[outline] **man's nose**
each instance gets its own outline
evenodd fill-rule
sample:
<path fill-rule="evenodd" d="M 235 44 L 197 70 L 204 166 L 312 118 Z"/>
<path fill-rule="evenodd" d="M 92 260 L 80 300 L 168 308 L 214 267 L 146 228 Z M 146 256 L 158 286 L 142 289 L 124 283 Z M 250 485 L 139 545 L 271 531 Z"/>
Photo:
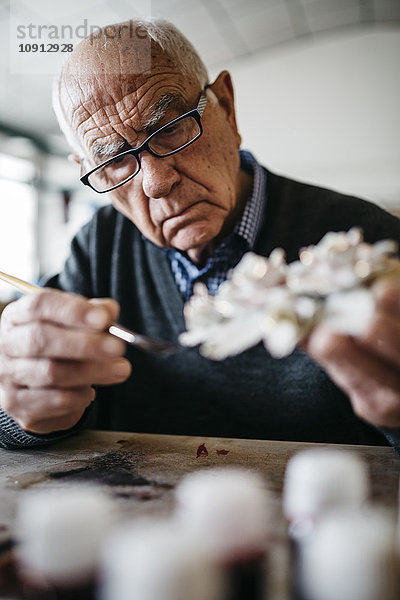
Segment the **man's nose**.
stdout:
<path fill-rule="evenodd" d="M 174 165 L 174 156 L 162 158 L 153 156 L 145 151 L 141 156 L 141 169 L 140 173 L 142 178 L 142 187 L 146 196 L 152 198 L 161 198 L 166 197 L 179 182 L 181 177 Z"/>

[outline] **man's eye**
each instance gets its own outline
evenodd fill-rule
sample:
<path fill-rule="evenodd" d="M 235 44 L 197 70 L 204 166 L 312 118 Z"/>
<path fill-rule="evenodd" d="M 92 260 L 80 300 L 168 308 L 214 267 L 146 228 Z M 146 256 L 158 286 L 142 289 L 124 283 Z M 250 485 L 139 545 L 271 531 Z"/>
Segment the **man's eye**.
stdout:
<path fill-rule="evenodd" d="M 183 128 L 181 123 L 179 122 L 178 122 L 167 127 L 161 131 L 158 135 L 164 137 L 172 136 L 175 135 L 180 134 Z"/>
<path fill-rule="evenodd" d="M 175 124 L 171 125 L 165 129 L 164 128 L 163 133 L 168 134 L 172 134 L 178 131 L 180 127 L 180 124 Z"/>
<path fill-rule="evenodd" d="M 129 155 L 124 155 L 126 156 L 118 156 L 114 158 L 112 162 L 109 163 L 108 167 L 113 169 L 114 170 L 119 170 L 119 171 L 123 169 L 130 168 L 132 164 L 136 164 L 136 162 L 133 156 Z"/>
<path fill-rule="evenodd" d="M 118 157 L 114 158 L 113 162 L 110 164 L 115 164 L 120 163 L 125 160 L 126 157 L 124 156 L 116 156 Z"/>

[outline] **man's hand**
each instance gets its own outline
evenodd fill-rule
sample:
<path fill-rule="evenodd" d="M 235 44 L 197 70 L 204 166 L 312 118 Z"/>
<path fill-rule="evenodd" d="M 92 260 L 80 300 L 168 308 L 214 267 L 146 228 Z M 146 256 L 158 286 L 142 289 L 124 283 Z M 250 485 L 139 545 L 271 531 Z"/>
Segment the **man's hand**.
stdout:
<path fill-rule="evenodd" d="M 384 427 L 400 427 L 400 279 L 388 278 L 377 283 L 373 289 L 376 300 L 376 311 L 364 334 L 358 337 L 351 337 L 334 334 L 323 326 L 317 327 L 306 341 L 305 348 L 312 357 L 323 366 L 331 378 L 349 397 L 355 412 L 358 416 L 372 424 Z"/>
<path fill-rule="evenodd" d="M 23 297 L 5 308 L 0 321 L 0 378 L 1 388 L 0 405 L 24 430 L 41 435 L 70 428 L 78 422 L 88 405 L 94 400 L 95 392 L 91 386 L 95 384 L 105 385 L 123 382 L 131 374 L 131 365 L 123 356 L 126 344 L 106 333 L 106 328 L 117 318 L 119 307 L 112 299 L 88 300 L 80 296 L 54 290 L 45 289 L 37 293 Z"/>

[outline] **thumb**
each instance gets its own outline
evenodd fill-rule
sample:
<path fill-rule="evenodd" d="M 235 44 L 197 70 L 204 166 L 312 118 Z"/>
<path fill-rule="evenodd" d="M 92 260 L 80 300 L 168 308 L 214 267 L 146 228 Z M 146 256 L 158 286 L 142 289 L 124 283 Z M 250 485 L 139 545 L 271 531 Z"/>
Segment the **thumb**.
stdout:
<path fill-rule="evenodd" d="M 94 298 L 89 300 L 90 303 L 103 308 L 109 313 L 110 322 L 116 321 L 118 317 L 120 311 L 120 307 L 118 303 L 114 300 L 110 298 Z"/>

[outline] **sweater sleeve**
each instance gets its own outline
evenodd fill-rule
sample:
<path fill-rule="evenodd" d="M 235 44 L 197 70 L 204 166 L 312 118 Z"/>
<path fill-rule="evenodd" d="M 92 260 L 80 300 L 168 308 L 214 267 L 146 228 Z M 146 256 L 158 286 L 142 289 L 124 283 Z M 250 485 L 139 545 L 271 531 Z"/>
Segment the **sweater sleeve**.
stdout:
<path fill-rule="evenodd" d="M 87 296 L 91 296 L 90 273 L 90 232 L 93 225 L 89 224 L 78 232 L 71 245 L 71 252 L 62 273 L 42 283 L 46 286 L 78 293 Z M 49 445 L 78 433 L 90 424 L 91 418 L 94 412 L 93 402 L 86 410 L 78 423 L 73 427 L 67 430 L 58 431 L 45 435 L 41 435 L 27 432 L 21 428 L 15 420 L 0 408 L 0 447 L 7 449 L 15 449 L 28 448 Z"/>
<path fill-rule="evenodd" d="M 389 444 L 392 446 L 396 453 L 400 455 L 400 428 L 378 428 L 381 433 L 385 436 Z"/>
<path fill-rule="evenodd" d="M 29 448 L 48 445 L 69 437 L 82 430 L 88 425 L 92 411 L 92 405 L 88 407 L 78 423 L 73 428 L 44 435 L 29 433 L 22 429 L 15 420 L 10 417 L 7 413 L 0 408 L 0 447 L 6 449 L 16 449 Z"/>

